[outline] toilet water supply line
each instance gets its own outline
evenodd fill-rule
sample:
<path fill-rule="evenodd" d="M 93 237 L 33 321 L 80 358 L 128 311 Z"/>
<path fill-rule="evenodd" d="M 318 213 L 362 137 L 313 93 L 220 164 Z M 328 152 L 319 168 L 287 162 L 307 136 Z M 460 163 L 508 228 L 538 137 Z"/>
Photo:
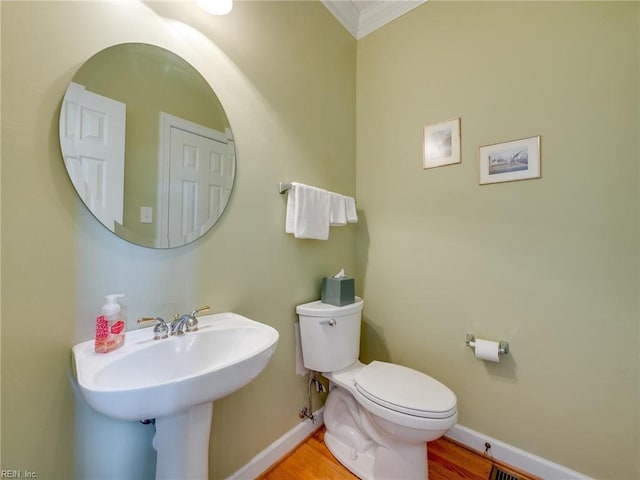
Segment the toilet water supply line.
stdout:
<path fill-rule="evenodd" d="M 319 372 L 311 371 L 310 369 L 308 376 L 308 405 L 299 411 L 299 419 L 307 418 L 311 420 L 314 425 L 317 420 L 316 416 L 313 414 L 312 401 L 312 395 L 311 388 L 312 384 L 314 385 L 317 393 L 326 393 L 326 387 L 320 382 L 319 378 Z"/>

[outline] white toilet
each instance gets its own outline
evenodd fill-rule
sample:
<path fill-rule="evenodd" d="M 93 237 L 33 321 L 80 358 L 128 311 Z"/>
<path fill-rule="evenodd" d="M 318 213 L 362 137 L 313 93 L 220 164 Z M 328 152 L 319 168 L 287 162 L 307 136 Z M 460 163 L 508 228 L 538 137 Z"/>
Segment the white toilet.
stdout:
<path fill-rule="evenodd" d="M 375 361 L 367 365 L 358 361 L 363 300 L 357 297 L 355 303 L 339 307 L 317 301 L 297 306 L 296 310 L 300 320 L 300 332 L 304 367 L 320 373 L 330 380 L 332 387 L 324 407 L 325 443 L 334 456 L 353 473 L 362 479 L 373 480 L 428 479 L 426 442 L 439 438 L 457 422 L 457 400 L 455 394 L 443 384 L 425 374 L 403 366 Z"/>

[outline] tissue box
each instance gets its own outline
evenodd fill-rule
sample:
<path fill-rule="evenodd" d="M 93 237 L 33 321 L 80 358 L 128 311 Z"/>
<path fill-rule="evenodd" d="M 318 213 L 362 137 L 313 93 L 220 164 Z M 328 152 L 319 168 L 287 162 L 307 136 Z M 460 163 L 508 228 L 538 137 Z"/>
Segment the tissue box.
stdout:
<path fill-rule="evenodd" d="M 324 277 L 322 281 L 321 296 L 321 302 L 330 304 L 336 306 L 342 306 L 354 303 L 355 301 L 355 292 L 354 279 L 347 277 L 338 278 L 332 277 Z"/>

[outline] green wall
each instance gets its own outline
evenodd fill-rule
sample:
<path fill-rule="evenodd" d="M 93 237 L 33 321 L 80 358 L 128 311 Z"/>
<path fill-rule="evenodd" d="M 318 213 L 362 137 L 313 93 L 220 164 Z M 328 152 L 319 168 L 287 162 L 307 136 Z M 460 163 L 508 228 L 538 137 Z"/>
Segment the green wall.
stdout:
<path fill-rule="evenodd" d="M 637 2 L 443 2 L 431 1 L 356 43 L 319 2 L 238 2 L 228 17 L 209 17 L 189 2 L 41 2 L 0 3 L 2 71 L 1 279 L 2 339 L 2 468 L 35 470 L 42 478 L 71 478 L 97 435 L 111 454 L 125 432 L 132 446 L 118 450 L 123 468 L 136 473 L 139 459 L 153 456 L 134 448 L 149 436 L 138 426 L 98 420 L 74 393 L 67 378 L 70 346 L 91 337 L 94 318 L 105 294 L 124 291 L 127 317 L 171 314 L 208 303 L 217 311 L 233 310 L 276 327 L 282 335 L 276 356 L 257 381 L 215 405 L 211 444 L 211 478 L 225 478 L 294 425 L 305 394 L 305 379 L 294 376 L 293 306 L 318 297 L 319 277 L 343 268 L 357 273 L 357 291 L 366 298 L 362 359 L 388 359 L 422 370 L 446 383 L 458 395 L 461 424 L 594 477 L 614 480 L 640 477 L 639 260 L 640 13 Z M 83 207 L 66 175 L 59 150 L 57 125 L 60 103 L 68 82 L 86 59 L 103 48 L 121 42 L 147 42 L 170 49 L 197 67 L 216 90 L 233 126 L 238 156 L 237 184 L 223 219 L 201 240 L 179 249 L 160 251 L 130 245 L 105 230 Z M 285 197 L 277 194 L 276 183 L 295 180 L 357 195 L 360 223 L 332 230 L 330 242 L 298 241 L 283 233 Z M 540 134 L 542 139 L 542 179 L 478 186 L 478 146 Z M 458 116 L 462 118 L 462 164 L 428 170 L 421 169 L 422 127 Z M 511 353 L 499 365 L 479 362 L 464 344 L 465 333 L 511 342 Z"/>
<path fill-rule="evenodd" d="M 136 476 L 142 462 L 153 454 L 149 442 L 144 452 L 135 451 L 138 438 L 150 442 L 149 433 L 135 423 L 100 421 L 74 394 L 67 377 L 71 345 L 92 337 L 95 318 L 106 293 L 125 292 L 123 305 L 131 324 L 141 315 L 170 316 L 208 303 L 214 312 L 233 311 L 273 326 L 281 333 L 278 349 L 266 370 L 250 385 L 215 404 L 211 441 L 211 478 L 225 478 L 299 422 L 298 411 L 306 402 L 306 381 L 294 373 L 295 354 L 293 331 L 296 304 L 318 299 L 321 277 L 344 268 L 353 272 L 355 227 L 333 228 L 329 242 L 298 240 L 284 233 L 286 196 L 277 194 L 278 181 L 300 181 L 353 195 L 355 186 L 355 42 L 319 2 L 237 2 L 231 14 L 221 18 L 205 15 L 193 2 L 63 2 L 2 2 L 2 318 L 2 468 L 35 471 L 41 479 L 72 479 L 76 463 L 80 478 Z M 236 141 L 238 166 L 235 187 L 227 210 L 219 223 L 201 239 L 183 248 L 153 251 L 127 243 L 106 230 L 86 211 L 67 177 L 59 149 L 58 120 L 61 99 L 70 80 L 86 59 L 108 46 L 125 42 L 146 42 L 170 49 L 196 67 L 214 88 L 226 110 Z M 84 469 L 89 460 L 94 461 L 92 476 Z"/>
<path fill-rule="evenodd" d="M 357 43 L 357 199 L 365 221 L 359 225 L 357 243 L 358 278 L 365 280 L 361 292 L 366 300 L 364 358 L 385 357 L 429 373 L 451 387 L 459 399 L 459 422 L 463 425 L 579 471 L 604 479 L 639 478 L 639 316 L 638 295 L 639 253 L 638 178 L 639 142 L 639 20 L 637 2 L 448 2 L 431 1 Z M 478 146 L 541 134 L 542 179 L 479 186 Z M 462 164 L 422 170 L 422 127 L 459 116 L 462 123 Z M 464 344 L 466 332 L 482 338 L 509 340 L 512 352 L 498 365 L 478 361 Z"/>

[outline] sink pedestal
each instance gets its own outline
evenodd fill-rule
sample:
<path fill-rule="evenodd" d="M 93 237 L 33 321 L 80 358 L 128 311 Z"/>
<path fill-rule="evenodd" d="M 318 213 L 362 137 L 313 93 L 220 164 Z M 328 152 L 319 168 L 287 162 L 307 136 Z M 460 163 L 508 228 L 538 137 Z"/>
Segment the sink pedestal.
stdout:
<path fill-rule="evenodd" d="M 157 418 L 155 424 L 156 432 L 153 442 L 154 447 L 157 452 L 156 475 L 157 480 L 168 480 L 183 479 L 204 480 L 208 479 L 209 446 L 213 401 L 169 416 Z"/>

